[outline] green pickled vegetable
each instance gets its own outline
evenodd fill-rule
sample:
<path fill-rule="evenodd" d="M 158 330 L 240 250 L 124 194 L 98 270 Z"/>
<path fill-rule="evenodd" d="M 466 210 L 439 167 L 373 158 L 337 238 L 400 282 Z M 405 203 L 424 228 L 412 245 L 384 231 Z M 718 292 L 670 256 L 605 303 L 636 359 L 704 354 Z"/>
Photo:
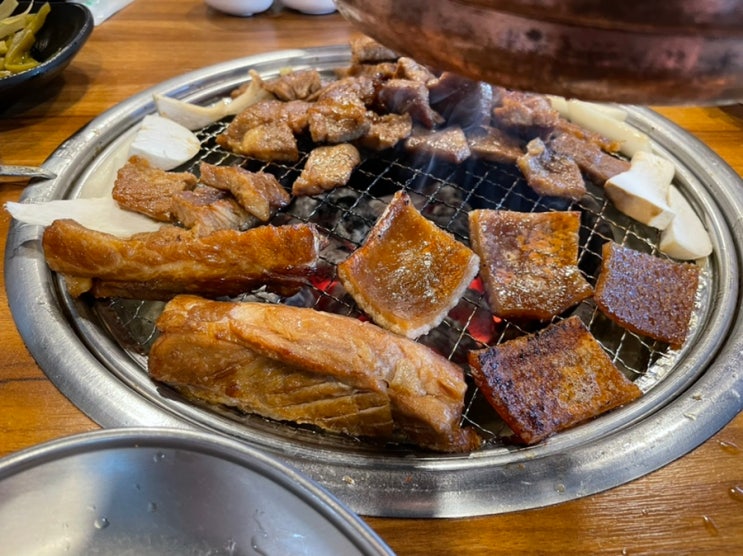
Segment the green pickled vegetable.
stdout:
<path fill-rule="evenodd" d="M 32 57 L 31 50 L 36 40 L 36 35 L 42 27 L 51 8 L 48 2 L 44 3 L 35 14 L 30 13 L 33 3 L 31 3 L 26 11 L 20 14 L 10 15 L 15 9 L 17 5 L 16 0 L 3 0 L 0 4 L 0 15 L 4 16 L 0 21 L 0 79 L 31 69 L 40 63 Z"/>

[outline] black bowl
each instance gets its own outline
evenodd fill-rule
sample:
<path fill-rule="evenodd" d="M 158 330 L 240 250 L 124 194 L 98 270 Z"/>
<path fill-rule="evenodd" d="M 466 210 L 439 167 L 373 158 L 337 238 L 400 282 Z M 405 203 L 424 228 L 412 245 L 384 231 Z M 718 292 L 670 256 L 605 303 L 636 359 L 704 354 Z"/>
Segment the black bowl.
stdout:
<path fill-rule="evenodd" d="M 37 35 L 35 44 L 30 52 L 39 63 L 36 67 L 5 78 L 0 78 L 0 113 L 22 96 L 33 94 L 63 71 L 86 42 L 94 27 L 92 13 L 83 5 L 61 2 L 50 2 L 51 8 L 44 24 Z M 25 10 L 30 2 L 20 2 L 17 11 Z"/>

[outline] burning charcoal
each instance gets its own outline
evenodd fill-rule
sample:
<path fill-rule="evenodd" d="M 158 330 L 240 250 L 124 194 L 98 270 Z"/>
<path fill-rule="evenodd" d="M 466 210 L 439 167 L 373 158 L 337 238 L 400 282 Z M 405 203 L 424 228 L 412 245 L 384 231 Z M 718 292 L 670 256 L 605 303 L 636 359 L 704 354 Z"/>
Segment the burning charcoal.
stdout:
<path fill-rule="evenodd" d="M 433 81 L 428 82 L 429 96 L 431 106 L 444 117 L 448 125 L 457 125 L 465 130 L 490 124 L 493 98 L 493 91 L 491 85 L 483 82 L 472 80 L 451 72 L 443 72 L 441 76 Z"/>
<path fill-rule="evenodd" d="M 441 130 L 432 132 L 421 130 L 415 130 L 413 134 L 405 141 L 405 148 L 411 153 L 429 155 L 443 161 L 457 164 L 462 162 L 470 156 L 470 151 L 465 134 L 460 127 L 450 127 Z"/>
<path fill-rule="evenodd" d="M 425 84 L 420 82 L 401 79 L 391 79 L 383 84 L 378 94 L 378 99 L 384 110 L 399 114 L 408 113 L 417 122 L 429 129 L 436 127 L 444 122 L 443 117 L 430 107 L 429 100 L 429 91 Z"/>
<path fill-rule="evenodd" d="M 580 169 L 574 160 L 548 148 L 541 139 L 537 138 L 530 141 L 527 145 L 527 150 L 517 161 L 518 166 L 524 175 L 529 186 L 540 195 L 562 197 L 578 201 L 586 192 L 585 184 Z"/>
<path fill-rule="evenodd" d="M 360 162 L 360 155 L 357 149 L 351 144 L 346 143 L 337 145 L 316 147 L 312 150 L 304 167 L 299 177 L 293 184 L 292 191 L 293 195 L 317 195 L 325 191 L 346 185 L 353 171 Z"/>

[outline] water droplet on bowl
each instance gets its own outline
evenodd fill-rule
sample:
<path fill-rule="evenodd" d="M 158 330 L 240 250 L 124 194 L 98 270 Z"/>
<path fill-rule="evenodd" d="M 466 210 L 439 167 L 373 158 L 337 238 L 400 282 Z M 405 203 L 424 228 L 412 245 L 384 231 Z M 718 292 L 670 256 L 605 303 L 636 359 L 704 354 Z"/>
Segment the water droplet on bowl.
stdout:
<path fill-rule="evenodd" d="M 106 528 L 110 525 L 110 521 L 105 517 L 100 517 L 94 521 L 94 524 L 95 528 L 101 530 Z"/>

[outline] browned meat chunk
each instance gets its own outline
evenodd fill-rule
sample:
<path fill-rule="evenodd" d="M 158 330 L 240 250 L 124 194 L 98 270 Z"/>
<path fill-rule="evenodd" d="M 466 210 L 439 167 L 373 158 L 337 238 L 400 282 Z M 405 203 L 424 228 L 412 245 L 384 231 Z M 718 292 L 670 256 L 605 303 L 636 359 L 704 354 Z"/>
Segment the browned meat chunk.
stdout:
<path fill-rule="evenodd" d="M 413 127 L 412 120 L 409 114 L 388 114 L 380 115 L 372 113 L 370 120 L 370 127 L 366 134 L 358 139 L 357 143 L 361 146 L 373 150 L 380 151 L 394 147 L 401 141 L 409 137 L 412 132 Z"/>
<path fill-rule="evenodd" d="M 195 293 L 206 296 L 228 296 L 243 293 L 259 285 L 292 284 L 302 283 L 318 262 L 320 238 L 313 226 L 303 224 L 290 226 L 262 226 L 245 231 L 221 230 L 202 237 L 176 226 L 166 226 L 155 232 L 137 234 L 125 239 L 88 229 L 70 220 L 57 220 L 44 231 L 42 243 L 47 263 L 52 270 L 69 276 L 92 279 L 91 293 L 97 297 L 125 297 L 139 299 L 168 299 L 179 293 Z"/>
<path fill-rule="evenodd" d="M 611 319 L 631 331 L 666 343 L 675 348 L 680 348 L 686 339 L 694 306 L 699 277 L 699 267 L 689 263 L 680 263 L 637 251 L 608 241 L 602 249 L 602 268 L 596 285 L 595 300 L 598 308 Z"/>
<path fill-rule="evenodd" d="M 490 124 L 493 99 L 493 91 L 491 85 L 486 83 L 469 79 L 452 72 L 443 72 L 437 79 L 428 82 L 429 98 L 432 108 L 444 118 L 448 125 L 456 125 L 466 130 Z"/>
<path fill-rule="evenodd" d="M 263 87 L 277 98 L 282 101 L 302 100 L 308 98 L 322 88 L 322 82 L 321 77 L 318 71 L 314 69 L 306 69 L 289 72 L 271 80 L 263 82 Z"/>
<path fill-rule="evenodd" d="M 397 61 L 396 71 L 394 77 L 401 79 L 415 81 L 423 83 L 427 83 L 436 77 L 434 73 L 425 66 L 408 57 L 400 57 Z"/>
<path fill-rule="evenodd" d="M 230 229 L 239 230 L 246 229 L 255 225 L 257 221 L 226 192 L 211 187 L 199 186 L 192 191 L 184 191 L 174 194 L 171 199 L 171 211 L 174 221 L 200 235 L 207 235 L 217 230 Z"/>
<path fill-rule="evenodd" d="M 299 153 L 296 139 L 289 125 L 281 120 L 271 123 L 262 124 L 247 130 L 238 142 L 231 142 L 225 141 L 224 145 L 235 153 L 265 161 L 282 161 L 293 162 L 299 159 Z M 220 138 L 225 136 L 220 134 L 217 139 L 221 145 Z"/>
<path fill-rule="evenodd" d="M 191 296 L 180 296 L 168 304 L 157 323 L 162 333 L 150 352 L 149 370 L 153 378 L 179 384 L 193 384 L 192 393 L 205 388 L 221 399 L 220 390 L 227 392 L 232 399 L 239 390 L 248 394 L 240 401 L 248 404 L 258 396 L 262 400 L 247 410 L 260 411 L 273 401 L 269 410 L 292 412 L 301 421 L 337 431 L 376 436 L 384 440 L 410 442 L 431 450 L 456 452 L 474 449 L 481 442 L 474 430 L 460 427 L 466 386 L 461 368 L 424 346 L 353 318 L 302 308 L 261 303 L 212 302 Z M 227 385 L 214 385 L 213 370 L 205 363 L 191 360 L 201 357 L 225 369 Z M 180 347 L 191 350 L 192 357 L 177 356 Z M 235 370 L 241 380 L 251 380 L 250 384 L 235 384 Z M 280 376 L 272 378 L 263 366 L 271 367 Z M 200 349 L 190 346 L 192 336 Z M 328 383 L 325 391 L 319 386 L 323 382 Z"/>
<path fill-rule="evenodd" d="M 396 437 L 389 397 L 382 389 L 365 388 L 336 376 L 306 369 L 258 354 L 244 345 L 232 330 L 230 325 L 234 304 L 184 296 L 179 296 L 167 304 L 157 324 L 161 333 L 150 350 L 148 364 L 150 376 L 175 388 L 189 397 L 215 404 L 222 404 L 272 419 L 316 426 L 324 430 L 359 437 L 390 439 Z"/>
<path fill-rule="evenodd" d="M 379 43 L 370 37 L 366 36 L 355 37 L 350 40 L 351 55 L 352 63 L 358 64 L 365 63 L 375 63 L 387 61 L 395 61 L 398 56 L 395 52 Z"/>
<path fill-rule="evenodd" d="M 526 179 L 529 186 L 540 195 L 562 197 L 577 201 L 586 194 L 586 187 L 580 169 L 574 160 L 547 147 L 541 139 L 537 138 L 531 140 L 527 145 L 526 152 L 517 159 L 517 164 Z"/>
<path fill-rule="evenodd" d="M 198 181 L 195 175 L 185 172 L 168 172 L 152 166 L 146 159 L 138 156 L 133 156 L 118 170 L 112 196 L 122 208 L 143 214 L 162 222 L 168 222 L 172 220 L 171 207 L 171 197 L 175 193 L 194 188 Z"/>
<path fill-rule="evenodd" d="M 448 312 L 459 300 L 477 273 L 479 260 L 472 251 L 419 213 L 406 193 L 398 191 L 367 237 L 366 242 L 337 267 L 340 280 L 362 309 L 380 326 L 411 338 L 415 338 L 429 331 L 443 320 Z"/>
<path fill-rule="evenodd" d="M 574 160 L 583 173 L 597 185 L 603 186 L 607 179 L 630 169 L 630 162 L 616 157 L 603 151 L 596 143 L 567 132 L 556 132 L 549 136 L 548 147 L 557 153 Z"/>
<path fill-rule="evenodd" d="M 376 97 L 376 93 L 377 81 L 370 76 L 360 75 L 351 77 L 342 78 L 336 81 L 330 82 L 317 93 L 315 100 L 323 100 L 330 101 L 341 104 L 350 100 L 357 100 L 367 106 L 374 102 Z"/>
<path fill-rule="evenodd" d="M 297 196 L 302 195 L 316 195 L 329 190 L 346 185 L 353 171 L 361 161 L 359 151 L 351 144 L 345 143 L 337 145 L 317 147 L 310 152 L 308 159 L 300 175 L 294 183 L 292 189 L 292 193 Z"/>
<path fill-rule="evenodd" d="M 517 160 L 523 153 L 523 147 L 520 139 L 499 129 L 487 126 L 471 132 L 467 136 L 468 143 L 472 156 L 485 160 L 506 164 L 516 164 Z"/>
<path fill-rule="evenodd" d="M 368 93 L 365 84 L 371 82 L 363 79 L 355 79 L 336 82 L 336 86 L 323 91 L 316 102 L 308 109 L 308 126 L 313 141 L 317 143 L 341 143 L 353 141 L 366 134 L 370 126 L 370 119 L 366 104 L 366 97 Z"/>
<path fill-rule="evenodd" d="M 620 150 L 621 142 L 609 139 L 600 134 L 560 117 L 552 129 L 555 134 L 566 133 L 593 144 L 598 147 L 603 151 L 607 153 L 616 153 Z"/>
<path fill-rule="evenodd" d="M 416 129 L 405 142 L 405 147 L 409 152 L 434 157 L 440 160 L 456 164 L 460 163 L 468 158 L 471 153 L 466 136 L 460 127 L 448 127 L 441 130 L 432 132 L 424 130 Z"/>
<path fill-rule="evenodd" d="M 238 166 L 219 166 L 201 162 L 200 167 L 200 173 L 201 181 L 207 185 L 222 190 L 229 191 L 243 208 L 262 222 L 267 222 L 277 210 L 287 205 L 291 200 L 289 194 L 278 181 L 274 175 L 263 172 L 250 172 Z"/>
<path fill-rule="evenodd" d="M 381 81 L 389 79 L 395 76 L 397 69 L 397 64 L 391 61 L 379 62 L 381 63 L 371 64 L 366 63 L 358 64 L 352 64 L 344 68 L 336 69 L 335 74 L 341 79 L 352 77 L 362 77 L 369 78 L 374 81 Z"/>
<path fill-rule="evenodd" d="M 224 133 L 217 137 L 217 142 L 221 145 L 229 148 L 230 143 L 239 145 L 246 132 L 261 125 L 282 122 L 286 123 L 295 134 L 301 133 L 307 128 L 308 122 L 307 112 L 312 103 L 299 100 L 286 102 L 275 100 L 266 100 L 255 103 L 242 112 L 235 116 L 226 129 Z"/>
<path fill-rule="evenodd" d="M 469 358 L 473 376 L 476 384 L 487 400 L 523 443 L 534 444 L 553 434 L 593 418 L 612 409 L 628 403 L 641 396 L 641 390 L 623 375 L 615 366 L 599 344 L 578 317 L 572 317 L 548 327 L 536 334 L 517 338 L 485 350 L 470 352 Z"/>
<path fill-rule="evenodd" d="M 471 211 L 469 215 L 470 227 L 470 240 L 474 251 L 480 258 L 480 272 L 492 312 L 502 318 L 548 320 L 587 298 L 593 293 L 590 285 L 582 275 L 577 265 L 579 238 L 580 214 L 575 212 L 524 213 L 481 209 Z"/>
<path fill-rule="evenodd" d="M 558 112 L 553 108 L 549 99 L 543 95 L 526 92 L 514 91 L 498 88 L 494 93 L 494 107 L 492 111 L 492 116 L 495 126 L 509 128 L 532 137 L 544 128 L 553 128 L 561 118 Z"/>
<path fill-rule="evenodd" d="M 378 93 L 378 100 L 385 111 L 401 114 L 408 113 L 417 122 L 429 129 L 444 123 L 443 117 L 431 108 L 429 101 L 429 91 L 425 83 L 410 80 L 398 79 L 390 79 L 383 84 Z"/>

